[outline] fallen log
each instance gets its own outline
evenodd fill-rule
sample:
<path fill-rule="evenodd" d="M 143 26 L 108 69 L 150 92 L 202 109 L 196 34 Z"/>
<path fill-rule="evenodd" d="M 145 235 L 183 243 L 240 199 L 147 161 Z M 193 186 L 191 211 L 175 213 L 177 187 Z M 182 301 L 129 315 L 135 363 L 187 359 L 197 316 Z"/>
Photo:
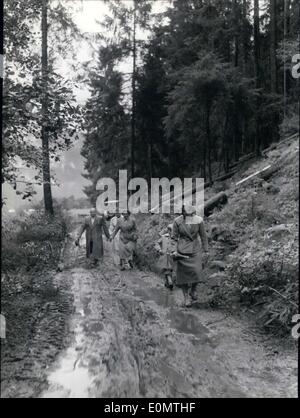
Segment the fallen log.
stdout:
<path fill-rule="evenodd" d="M 255 152 L 253 152 L 251 153 L 246 155 L 238 159 L 239 160 L 235 162 L 230 165 L 230 169 L 231 169 L 235 168 L 241 164 L 250 160 L 256 158 L 256 156 Z"/>
<path fill-rule="evenodd" d="M 204 214 L 206 217 L 210 216 L 212 212 L 216 207 L 220 207 L 224 205 L 228 202 L 228 198 L 226 193 L 224 192 L 220 192 L 208 200 L 204 205 Z"/>
<path fill-rule="evenodd" d="M 280 169 L 281 165 L 280 163 L 275 163 L 264 171 L 260 173 L 259 177 L 264 180 L 266 181 L 276 172 Z"/>
<path fill-rule="evenodd" d="M 212 180 L 214 181 L 210 182 L 209 181 L 204 183 L 204 189 L 211 187 L 214 183 L 226 180 L 232 177 L 237 173 L 237 170 L 232 170 L 231 172 L 225 173 L 218 177 Z M 192 193 L 194 193 L 196 192 L 196 188 L 195 186 L 192 190 Z"/>
<path fill-rule="evenodd" d="M 224 192 L 220 192 L 211 198 L 206 202 L 204 204 L 204 216 L 208 217 L 216 207 L 220 207 L 224 205 L 228 202 L 228 198 L 226 193 Z M 154 208 L 150 209 L 149 213 L 154 214 L 154 210 L 158 210 L 158 206 Z M 201 211 L 201 207 L 203 209 L 203 205 L 197 209 L 197 210 L 198 215 Z M 172 199 L 171 198 L 170 203 L 172 203 Z"/>
<path fill-rule="evenodd" d="M 266 181 L 285 165 L 287 157 L 288 156 L 286 155 L 284 155 L 276 161 L 270 168 L 260 175 L 261 178 Z M 289 158 L 290 157 L 300 151 L 297 149 L 288 155 Z"/>
<path fill-rule="evenodd" d="M 287 137 L 280 141 L 276 143 L 271 144 L 270 146 L 262 151 L 262 155 L 265 156 L 267 156 L 267 153 L 275 149 L 276 149 L 287 142 L 292 141 L 298 137 L 299 137 L 299 133 L 296 133 L 292 135 L 288 137 Z"/>
<path fill-rule="evenodd" d="M 237 173 L 237 170 L 233 170 L 227 173 L 225 173 L 222 175 L 213 180 L 214 183 L 217 182 L 226 180 L 230 178 Z"/>
<path fill-rule="evenodd" d="M 236 183 L 236 186 L 238 186 L 253 178 L 258 176 L 262 177 L 263 173 L 269 169 L 272 168 L 269 164 L 268 166 L 267 166 L 261 170 L 259 170 L 250 175 L 245 178 L 241 180 Z"/>

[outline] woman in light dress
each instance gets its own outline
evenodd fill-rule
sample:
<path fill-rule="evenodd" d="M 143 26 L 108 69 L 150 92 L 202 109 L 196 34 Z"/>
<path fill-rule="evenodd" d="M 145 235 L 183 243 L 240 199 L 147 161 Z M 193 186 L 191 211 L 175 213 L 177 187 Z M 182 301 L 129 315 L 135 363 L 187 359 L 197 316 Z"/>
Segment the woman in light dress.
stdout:
<path fill-rule="evenodd" d="M 119 246 L 120 231 L 119 231 L 112 240 L 112 252 L 113 260 L 114 264 L 118 266 L 120 265 Z M 121 214 L 117 212 L 110 221 L 109 231 L 111 238 L 117 227 L 118 221 L 118 219 L 122 218 Z"/>
<path fill-rule="evenodd" d="M 126 267 L 133 268 L 133 257 L 135 252 L 137 239 L 138 237 L 137 233 L 137 229 L 135 220 L 129 211 L 123 214 L 123 218 L 118 218 L 116 228 L 111 236 L 111 240 L 114 240 L 118 233 L 120 233 L 119 240 L 119 250 L 120 262 L 121 270 L 124 270 Z"/>

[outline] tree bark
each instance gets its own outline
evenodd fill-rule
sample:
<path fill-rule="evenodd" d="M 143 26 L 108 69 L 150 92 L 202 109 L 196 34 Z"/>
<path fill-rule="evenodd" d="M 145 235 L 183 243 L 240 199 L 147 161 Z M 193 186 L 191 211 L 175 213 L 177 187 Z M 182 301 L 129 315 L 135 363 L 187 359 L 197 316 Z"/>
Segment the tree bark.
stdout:
<path fill-rule="evenodd" d="M 210 103 L 207 104 L 206 113 L 206 130 L 208 149 L 208 173 L 209 181 L 212 182 L 212 178 L 211 161 L 211 144 L 210 125 L 210 111 L 211 107 Z"/>
<path fill-rule="evenodd" d="M 205 201 L 204 208 L 204 214 L 206 217 L 210 215 L 212 212 L 214 208 L 225 205 L 228 201 L 228 198 L 226 193 L 225 192 L 221 192 L 214 196 L 206 202 Z"/>
<path fill-rule="evenodd" d="M 148 178 L 149 184 L 151 183 L 151 179 L 153 176 L 152 156 L 153 152 L 153 143 L 152 136 L 151 134 L 149 139 L 148 146 Z"/>
<path fill-rule="evenodd" d="M 286 0 L 286 34 L 288 35 L 290 34 L 291 24 L 291 0 Z"/>
<path fill-rule="evenodd" d="M 42 126 L 41 130 L 42 146 L 42 159 L 43 181 L 44 206 L 46 212 L 52 215 L 53 213 L 53 203 L 51 187 L 50 161 L 49 152 L 49 146 L 48 123 L 49 116 L 48 111 L 48 88 L 47 84 L 48 72 L 48 47 L 47 43 L 48 37 L 48 23 L 47 14 L 48 0 L 42 0 L 42 19 L 41 23 L 42 41 L 42 54 L 41 58 L 42 74 Z"/>
<path fill-rule="evenodd" d="M 260 62 L 260 34 L 259 11 L 259 0 L 254 0 L 254 57 L 255 73 L 256 89 L 260 89 L 261 85 Z M 259 156 L 261 151 L 260 126 L 259 113 L 260 101 L 259 96 L 256 101 L 255 130 L 255 144 L 254 148 L 257 156 Z"/>
<path fill-rule="evenodd" d="M 242 11 L 243 19 L 244 23 L 243 32 L 243 70 L 244 74 L 247 74 L 248 56 L 248 50 L 247 52 L 248 46 L 248 34 L 246 30 L 247 12 L 248 8 L 247 7 L 247 0 L 243 0 Z"/>
<path fill-rule="evenodd" d="M 238 67 L 239 63 L 239 31 L 237 27 L 235 29 L 234 43 L 235 43 L 234 62 L 234 66 L 237 67 Z M 237 0 L 234 0 L 234 7 L 235 23 L 237 26 L 238 13 L 238 9 Z"/>
<path fill-rule="evenodd" d="M 133 63 L 132 86 L 132 106 L 131 129 L 131 177 L 134 178 L 135 174 L 135 154 L 136 132 L 136 57 L 137 53 L 136 48 L 136 0 L 134 0 L 133 29 Z"/>
<path fill-rule="evenodd" d="M 275 0 L 270 0 L 270 29 L 271 41 L 270 48 L 271 78 L 271 92 L 276 94 L 278 92 L 277 69 L 277 60 L 276 56 L 277 42 L 277 1 Z"/>

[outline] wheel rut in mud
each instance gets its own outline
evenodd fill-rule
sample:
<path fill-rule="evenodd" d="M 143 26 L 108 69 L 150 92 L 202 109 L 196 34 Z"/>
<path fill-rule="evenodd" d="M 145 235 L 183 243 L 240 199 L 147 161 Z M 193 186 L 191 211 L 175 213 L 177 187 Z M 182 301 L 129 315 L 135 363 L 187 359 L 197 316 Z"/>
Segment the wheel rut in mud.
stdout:
<path fill-rule="evenodd" d="M 71 318 L 72 342 L 67 350 L 63 351 L 48 376 L 48 389 L 42 393 L 42 397 L 235 397 L 297 397 L 297 352 L 286 352 L 276 355 L 266 347 L 260 338 L 253 335 L 244 323 L 222 312 L 206 308 L 195 307 L 190 309 L 181 308 L 181 295 L 178 289 L 172 292 L 164 288 L 162 279 L 153 273 L 135 270 L 122 272 L 114 266 L 110 253 L 110 243 L 105 243 L 105 257 L 98 268 L 87 268 L 83 246 L 76 251 L 71 236 L 65 252 L 66 268 L 64 272 L 72 282 L 72 291 L 74 299 L 74 313 Z"/>

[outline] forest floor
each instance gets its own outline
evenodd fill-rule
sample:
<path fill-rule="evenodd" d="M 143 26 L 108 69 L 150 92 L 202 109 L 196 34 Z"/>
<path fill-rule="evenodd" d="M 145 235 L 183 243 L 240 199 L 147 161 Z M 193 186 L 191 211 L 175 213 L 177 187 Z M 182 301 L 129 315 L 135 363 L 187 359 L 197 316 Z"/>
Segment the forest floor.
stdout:
<path fill-rule="evenodd" d="M 47 388 L 39 395 L 45 398 L 61 397 L 65 398 L 84 397 L 270 397 L 297 397 L 297 357 L 296 350 L 278 347 L 274 342 L 258 334 L 250 323 L 199 303 L 189 309 L 181 307 L 182 300 L 179 290 L 171 292 L 164 288 L 161 278 L 153 273 L 138 270 L 121 272 L 113 263 L 110 253 L 110 244 L 106 242 L 104 260 L 98 268 L 88 268 L 85 258 L 84 244 L 77 251 L 74 246 L 74 234 L 70 234 L 65 252 L 65 269 L 55 277 L 56 284 L 70 283 L 70 292 L 74 300 L 74 311 L 70 318 L 70 338 L 68 348 L 62 351 L 56 361 L 47 372 Z"/>

